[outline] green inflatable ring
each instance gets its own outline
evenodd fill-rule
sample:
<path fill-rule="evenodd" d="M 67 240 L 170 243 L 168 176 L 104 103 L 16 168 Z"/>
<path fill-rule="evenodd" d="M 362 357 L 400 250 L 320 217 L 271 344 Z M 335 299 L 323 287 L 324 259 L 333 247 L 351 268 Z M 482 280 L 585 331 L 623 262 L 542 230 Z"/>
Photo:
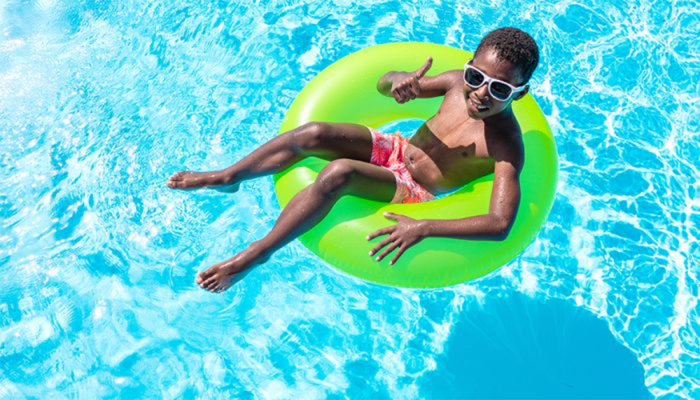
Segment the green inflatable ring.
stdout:
<path fill-rule="evenodd" d="M 385 285 L 414 288 L 431 288 L 449 286 L 475 279 L 491 272 L 515 258 L 534 238 L 543 225 L 553 203 L 557 181 L 557 156 L 556 145 L 544 116 L 533 98 L 529 94 L 512 105 L 522 131 L 525 149 L 525 163 L 520 177 L 521 201 L 515 222 L 507 238 L 501 241 L 468 240 L 429 237 L 409 248 L 393 266 L 389 265 L 391 255 L 378 262 L 367 254 L 383 237 L 367 242 L 366 235 L 396 222 L 383 217 L 384 211 L 402 214 L 417 219 L 457 219 L 488 213 L 493 174 L 473 182 L 447 197 L 420 204 L 388 204 L 351 196 L 342 196 L 326 217 L 316 226 L 300 237 L 302 244 L 338 270 L 367 281 Z M 302 90 L 291 106 L 280 128 L 280 134 L 312 121 L 357 123 L 376 128 L 393 121 L 405 119 L 428 119 L 436 113 L 443 98 L 421 99 L 402 104 L 377 92 L 376 83 L 383 74 L 393 70 L 414 71 L 424 63 L 428 56 L 433 56 L 433 64 L 427 75 L 436 75 L 448 70 L 461 69 L 472 54 L 459 49 L 428 43 L 394 43 L 374 46 L 345 57 L 325 69 Z M 281 207 L 285 206 L 295 194 L 312 183 L 328 161 L 311 156 L 274 176 L 276 192 Z"/>

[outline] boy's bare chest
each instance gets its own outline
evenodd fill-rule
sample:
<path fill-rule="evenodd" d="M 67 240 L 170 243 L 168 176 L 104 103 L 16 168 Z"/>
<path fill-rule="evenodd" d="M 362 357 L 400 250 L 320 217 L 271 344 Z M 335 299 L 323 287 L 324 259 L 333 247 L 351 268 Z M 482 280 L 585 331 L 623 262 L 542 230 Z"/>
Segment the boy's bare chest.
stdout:
<path fill-rule="evenodd" d="M 459 121 L 454 119 L 442 118 L 436 115 L 421 126 L 411 140 L 411 144 L 419 148 L 425 153 L 433 157 L 439 158 L 448 157 L 452 159 L 472 158 L 489 157 L 485 134 L 483 126 L 472 121 Z"/>
<path fill-rule="evenodd" d="M 462 96 L 450 93 L 446 96 L 437 113 L 424 124 L 416 133 L 410 142 L 420 148 L 427 154 L 437 157 L 447 157 L 451 159 L 489 157 L 488 148 L 485 137 L 484 122 L 468 118 L 466 102 Z"/>
<path fill-rule="evenodd" d="M 460 125 L 449 125 L 454 121 L 446 122 L 434 117 L 424 124 L 411 139 L 409 148 L 406 153 L 406 165 L 414 178 L 434 193 L 445 191 L 461 186 L 475 179 L 493 172 L 494 162 L 489 155 L 483 128 L 467 123 Z"/>
<path fill-rule="evenodd" d="M 444 103 L 439 113 L 427 121 L 415 134 L 411 139 L 409 148 L 406 153 L 406 164 L 409 170 L 416 180 L 434 193 L 448 191 L 453 188 L 462 186 L 471 181 L 493 172 L 495 162 L 491 156 L 489 150 L 494 144 L 487 141 L 483 123 L 469 118 L 466 114 L 466 107 L 458 110 L 453 107 L 445 107 Z"/>

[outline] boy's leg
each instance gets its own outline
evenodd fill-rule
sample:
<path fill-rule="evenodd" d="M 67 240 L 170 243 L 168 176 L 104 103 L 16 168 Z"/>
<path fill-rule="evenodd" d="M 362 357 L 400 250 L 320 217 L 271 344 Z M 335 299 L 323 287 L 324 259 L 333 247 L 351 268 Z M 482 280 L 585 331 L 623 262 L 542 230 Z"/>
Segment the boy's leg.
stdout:
<path fill-rule="evenodd" d="M 264 144 L 237 163 L 223 170 L 207 172 L 192 172 L 184 171 L 176 173 L 166 182 L 171 189 L 194 189 L 222 185 L 234 186 L 244 180 L 282 171 L 291 165 L 309 156 L 314 156 L 329 160 L 344 158 L 369 162 L 372 154 L 372 139 L 368 128 L 362 125 L 352 124 L 326 123 L 309 123 L 278 136 Z"/>
<path fill-rule="evenodd" d="M 202 288 L 212 291 L 221 291 L 230 287 L 232 279 L 238 280 L 253 266 L 265 261 L 278 249 L 316 225 L 328 212 L 340 196 L 347 194 L 355 195 L 379 201 L 390 202 L 394 197 L 396 190 L 396 179 L 393 173 L 388 169 L 357 160 L 339 159 L 332 162 L 322 170 L 313 184 L 296 194 L 284 209 L 273 228 L 264 238 L 251 244 L 248 248 L 229 260 L 213 266 L 198 275 L 197 282 Z"/>

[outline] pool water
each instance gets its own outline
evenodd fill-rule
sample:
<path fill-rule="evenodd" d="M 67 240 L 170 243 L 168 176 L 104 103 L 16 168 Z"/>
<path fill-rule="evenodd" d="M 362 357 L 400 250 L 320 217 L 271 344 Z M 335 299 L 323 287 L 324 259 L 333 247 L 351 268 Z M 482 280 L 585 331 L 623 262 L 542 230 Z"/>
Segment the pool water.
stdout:
<path fill-rule="evenodd" d="M 700 329 L 698 272 L 700 85 L 700 17 L 697 1 L 606 1 L 545 3 L 525 1 L 350 1 L 329 2 L 6 0 L 0 2 L 0 325 L 0 398 L 547 398 L 700 398 Z M 172 191 L 164 183 L 174 171 L 222 169 L 274 137 L 289 106 L 306 83 L 338 58 L 375 44 L 402 41 L 434 42 L 473 51 L 484 34 L 500 26 L 516 26 L 530 33 L 540 45 L 541 62 L 532 79 L 532 92 L 550 122 L 560 153 L 559 190 L 550 216 L 536 240 L 520 256 L 496 272 L 474 282 L 436 290 L 405 290 L 372 285 L 337 273 L 295 241 L 224 294 L 212 295 L 194 284 L 195 274 L 236 254 L 271 228 L 280 212 L 269 176 L 244 183 L 238 193 Z"/>

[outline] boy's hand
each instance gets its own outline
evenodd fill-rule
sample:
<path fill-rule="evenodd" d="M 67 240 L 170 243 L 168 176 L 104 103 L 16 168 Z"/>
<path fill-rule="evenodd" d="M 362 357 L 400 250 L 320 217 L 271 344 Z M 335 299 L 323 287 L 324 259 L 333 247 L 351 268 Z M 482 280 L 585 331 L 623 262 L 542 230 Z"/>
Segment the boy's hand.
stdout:
<path fill-rule="evenodd" d="M 391 92 L 390 92 L 397 102 L 402 104 L 419 96 L 421 92 L 419 81 L 432 66 L 432 57 L 429 57 L 424 65 L 416 71 L 412 73 L 404 73 L 396 77 L 392 85 Z"/>
<path fill-rule="evenodd" d="M 390 263 L 392 266 L 407 249 L 417 243 L 425 237 L 423 227 L 425 221 L 415 220 L 409 217 L 401 215 L 385 212 L 384 216 L 399 222 L 395 225 L 383 228 L 367 236 L 366 239 L 370 240 L 378 236 L 389 234 L 391 235 L 384 239 L 370 251 L 369 255 L 372 256 L 386 245 L 390 245 L 376 258 L 378 262 L 398 247 L 400 248 Z"/>

